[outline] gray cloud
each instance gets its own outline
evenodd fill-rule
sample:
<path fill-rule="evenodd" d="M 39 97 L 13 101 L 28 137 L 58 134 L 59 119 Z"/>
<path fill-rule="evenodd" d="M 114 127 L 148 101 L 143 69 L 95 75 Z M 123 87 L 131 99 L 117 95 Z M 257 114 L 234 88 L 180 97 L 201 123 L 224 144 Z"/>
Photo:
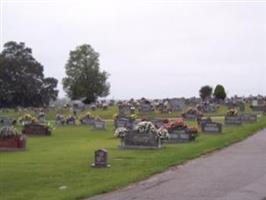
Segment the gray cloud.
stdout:
<path fill-rule="evenodd" d="M 10 40 L 23 41 L 33 49 L 34 56 L 45 66 L 45 75 L 53 76 L 61 80 L 64 76 L 64 66 L 68 57 L 68 53 L 78 45 L 85 43 L 91 44 L 100 54 L 101 68 L 110 73 L 111 92 L 110 97 L 121 98 L 140 97 L 144 96 L 154 98 L 181 96 L 196 96 L 201 85 L 208 84 L 214 86 L 219 83 L 224 84 L 230 95 L 266 94 L 265 43 L 265 13 L 266 9 L 264 2 L 221 1 L 136 1 L 101 1 L 97 0 L 89 1 L 10 1 L 3 1 L 3 41 L 6 42 Z M 64 95 L 60 84 L 60 96 Z"/>

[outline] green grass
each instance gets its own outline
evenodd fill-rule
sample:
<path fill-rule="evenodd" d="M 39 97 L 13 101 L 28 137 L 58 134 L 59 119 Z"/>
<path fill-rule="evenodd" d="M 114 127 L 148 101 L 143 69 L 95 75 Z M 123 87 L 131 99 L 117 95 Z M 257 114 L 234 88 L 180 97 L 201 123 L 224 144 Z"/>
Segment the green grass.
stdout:
<path fill-rule="evenodd" d="M 186 161 L 241 140 L 252 134 L 262 128 L 266 127 L 266 117 L 261 117 L 258 123 L 252 124 L 248 124 L 238 127 L 225 127 L 223 135 L 215 136 L 202 133 L 196 142 L 185 144 L 178 144 L 166 145 L 166 148 L 159 150 L 124 150 L 118 149 L 119 140 L 113 137 L 113 128 L 109 122 L 106 131 L 97 131 L 84 126 L 72 127 L 63 127 L 55 129 L 51 137 L 29 137 L 26 152 L 4 152 L 0 153 L 0 200 L 13 200 L 17 199 L 21 200 L 34 199 L 42 200 L 79 199 L 110 191 L 143 179 L 177 164 L 180 164 Z M 112 166 L 107 169 L 96 169 L 89 167 L 93 161 L 94 151 L 99 148 L 106 148 L 109 153 L 109 161 Z M 60 190 L 60 186 L 66 186 L 66 190 Z M 223 118 L 215 118 L 215 120 L 221 121 Z"/>

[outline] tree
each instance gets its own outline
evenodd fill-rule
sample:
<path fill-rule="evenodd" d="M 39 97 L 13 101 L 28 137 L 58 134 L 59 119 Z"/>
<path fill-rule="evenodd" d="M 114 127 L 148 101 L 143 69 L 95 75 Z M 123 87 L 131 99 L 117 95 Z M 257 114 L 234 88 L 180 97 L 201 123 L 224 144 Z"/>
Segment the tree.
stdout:
<path fill-rule="evenodd" d="M 56 90 L 57 84 L 57 80 L 53 78 L 45 78 L 43 74 L 43 66 L 37 61 L 36 61 L 32 55 L 32 51 L 30 48 L 26 47 L 24 43 L 17 43 L 12 41 L 6 43 L 3 50 L 0 54 L 0 107 L 10 107 L 21 106 L 25 107 L 32 106 L 45 106 L 49 104 L 50 100 L 55 100 L 58 94 L 58 90 Z"/>
<path fill-rule="evenodd" d="M 88 104 L 96 101 L 98 97 L 106 97 L 109 93 L 110 86 L 107 81 L 108 75 L 106 71 L 100 71 L 99 64 L 99 55 L 89 44 L 83 44 L 85 45 L 78 46 L 75 50 L 70 52 L 69 58 L 65 66 L 66 74 L 68 76 L 63 79 L 63 87 L 68 96 L 73 100 L 82 99 L 84 103 Z"/>
<path fill-rule="evenodd" d="M 211 97 L 212 93 L 212 89 L 213 91 L 212 87 L 211 87 L 207 85 L 202 87 L 201 86 L 200 92 L 199 90 L 200 96 L 202 99 L 202 100 L 206 100 L 204 99 Z"/>
<path fill-rule="evenodd" d="M 214 93 L 215 98 L 218 99 L 224 100 L 226 98 L 226 94 L 225 90 L 223 86 L 218 84 L 215 88 Z"/>

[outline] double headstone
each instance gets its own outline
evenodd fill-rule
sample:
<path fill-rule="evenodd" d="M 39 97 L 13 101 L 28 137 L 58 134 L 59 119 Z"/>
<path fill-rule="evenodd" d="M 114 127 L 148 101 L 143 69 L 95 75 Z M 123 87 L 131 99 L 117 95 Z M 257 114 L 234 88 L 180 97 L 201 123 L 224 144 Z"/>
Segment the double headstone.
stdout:
<path fill-rule="evenodd" d="M 140 133 L 137 131 L 131 130 L 125 134 L 125 137 L 121 139 L 121 146 L 119 147 L 126 149 L 157 149 L 162 147 L 160 137 L 154 134 L 146 133 L 148 134 Z"/>
<path fill-rule="evenodd" d="M 225 124 L 228 125 L 241 125 L 242 123 L 242 121 L 241 116 L 225 116 Z"/>

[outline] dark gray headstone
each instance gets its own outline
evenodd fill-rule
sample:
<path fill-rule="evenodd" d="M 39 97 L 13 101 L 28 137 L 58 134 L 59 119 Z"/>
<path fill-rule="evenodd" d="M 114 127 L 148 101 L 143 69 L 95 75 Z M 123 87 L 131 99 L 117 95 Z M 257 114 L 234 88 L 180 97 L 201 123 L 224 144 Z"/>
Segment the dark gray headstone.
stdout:
<path fill-rule="evenodd" d="M 201 126 L 202 132 L 211 133 L 222 133 L 222 125 L 221 123 L 211 122 L 205 122 L 207 123 L 202 123 Z"/>
<path fill-rule="evenodd" d="M 152 112 L 153 111 L 152 108 L 151 104 L 141 104 L 140 107 L 140 112 L 145 113 Z"/>
<path fill-rule="evenodd" d="M 252 114 L 244 113 L 246 114 L 242 114 L 241 117 L 242 122 L 247 123 L 253 123 L 257 122 L 257 115 L 256 114 Z"/>
<path fill-rule="evenodd" d="M 108 163 L 108 154 L 107 150 L 103 149 L 98 149 L 100 150 L 95 151 L 95 160 L 93 164 L 90 166 L 97 168 L 103 168 L 110 167 L 110 165 Z"/>
<path fill-rule="evenodd" d="M 169 133 L 169 137 L 168 140 L 165 141 L 165 143 L 176 143 L 189 142 L 194 140 L 196 138 L 192 137 L 192 135 L 187 133 L 186 130 L 187 129 L 176 129 L 174 130 Z"/>
<path fill-rule="evenodd" d="M 180 111 L 184 108 L 185 104 L 185 101 L 181 99 L 171 99 L 170 98 L 169 103 L 171 107 L 172 111 Z"/>
<path fill-rule="evenodd" d="M 139 133 L 136 131 L 129 131 L 121 141 L 121 148 L 129 149 L 133 148 L 138 149 L 154 149 L 161 148 L 161 141 L 159 137 L 153 134 L 145 134 Z"/>
<path fill-rule="evenodd" d="M 242 123 L 241 116 L 225 116 L 225 124 L 228 125 L 241 125 Z"/>

